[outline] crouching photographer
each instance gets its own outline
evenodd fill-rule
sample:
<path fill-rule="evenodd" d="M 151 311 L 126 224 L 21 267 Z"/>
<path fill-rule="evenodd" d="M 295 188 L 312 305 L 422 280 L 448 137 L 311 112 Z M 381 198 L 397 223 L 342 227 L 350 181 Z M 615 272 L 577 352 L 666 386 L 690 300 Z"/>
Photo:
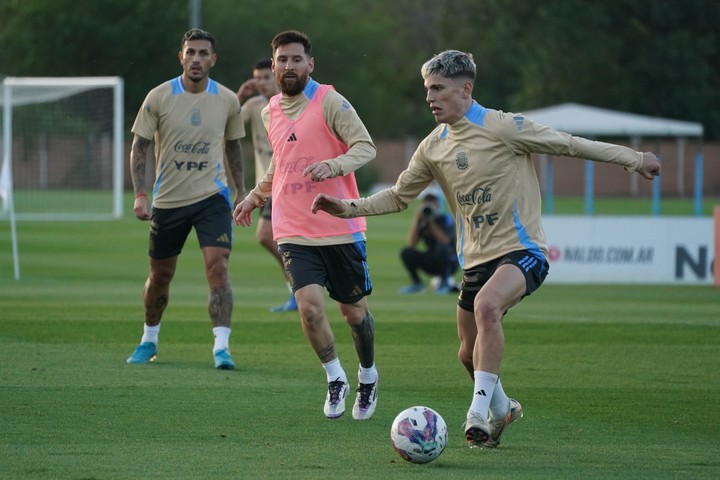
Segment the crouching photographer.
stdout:
<path fill-rule="evenodd" d="M 426 194 L 420 206 L 416 211 L 408 236 L 407 245 L 400 251 L 400 257 L 411 279 L 411 284 L 401 289 L 399 293 L 406 294 L 420 293 L 426 289 L 420 277 L 421 271 L 440 280 L 434 288 L 436 293 L 441 294 L 458 291 L 453 279 L 453 275 L 458 267 L 455 245 L 455 227 L 453 218 L 448 214 L 440 211 L 439 198 L 433 194 Z M 420 243 L 424 244 L 424 249 L 418 249 Z"/>

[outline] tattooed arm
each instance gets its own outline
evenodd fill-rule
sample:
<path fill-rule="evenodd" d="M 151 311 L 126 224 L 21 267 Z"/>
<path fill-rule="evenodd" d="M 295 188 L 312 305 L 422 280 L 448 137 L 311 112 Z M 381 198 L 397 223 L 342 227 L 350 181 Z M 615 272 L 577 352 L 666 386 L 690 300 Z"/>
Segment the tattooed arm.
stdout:
<path fill-rule="evenodd" d="M 236 188 L 236 197 L 233 205 L 236 205 L 242 201 L 245 197 L 244 170 L 241 144 L 239 139 L 225 141 L 225 152 L 229 169 L 229 173 Z"/>
<path fill-rule="evenodd" d="M 145 178 L 147 155 L 148 149 L 152 141 L 135 134 L 132 144 L 130 159 L 130 170 L 135 197 L 134 204 L 134 212 L 136 217 L 140 220 L 149 220 L 150 216 L 149 206 L 150 202 L 145 189 Z"/>

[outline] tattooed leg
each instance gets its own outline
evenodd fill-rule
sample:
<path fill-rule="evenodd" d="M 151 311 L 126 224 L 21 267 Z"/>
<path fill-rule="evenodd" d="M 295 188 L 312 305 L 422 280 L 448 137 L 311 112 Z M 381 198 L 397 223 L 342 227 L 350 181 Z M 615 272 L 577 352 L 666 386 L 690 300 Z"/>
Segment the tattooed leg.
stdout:
<path fill-rule="evenodd" d="M 329 346 L 319 348 L 315 350 L 318 357 L 322 363 L 327 363 L 333 360 L 337 357 L 336 351 L 334 345 L 327 345 Z"/>
<path fill-rule="evenodd" d="M 163 313 L 169 302 L 169 286 L 174 274 L 177 257 L 160 260 L 150 258 L 150 273 L 145 284 L 144 292 L 145 318 L 145 324 L 149 326 L 155 326 L 159 324 L 162 318 Z"/>
<path fill-rule="evenodd" d="M 352 331 L 352 336 L 361 366 L 365 368 L 369 368 L 373 366 L 374 362 L 374 318 L 368 310 L 364 319 L 358 325 L 351 325 Z"/>
<path fill-rule="evenodd" d="M 220 287 L 210 289 L 208 308 L 210 317 L 212 321 L 213 327 L 230 327 L 232 310 L 233 310 L 233 297 L 230 285 L 225 285 Z"/>

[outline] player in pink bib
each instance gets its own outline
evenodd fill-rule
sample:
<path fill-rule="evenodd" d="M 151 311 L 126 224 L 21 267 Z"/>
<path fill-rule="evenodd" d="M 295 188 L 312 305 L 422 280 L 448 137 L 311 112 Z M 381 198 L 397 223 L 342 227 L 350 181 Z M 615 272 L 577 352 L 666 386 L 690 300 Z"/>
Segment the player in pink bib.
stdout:
<path fill-rule="evenodd" d="M 341 219 L 327 215 L 322 217 L 311 215 L 311 205 L 318 192 L 342 198 L 358 198 L 358 189 L 353 172 L 374 158 L 376 150 L 367 130 L 349 102 L 328 85 L 319 84 L 309 76 L 314 67 L 310 42 L 306 35 L 295 30 L 279 33 L 273 40 L 273 69 L 282 93 L 271 98 L 262 115 L 273 152 L 273 159 L 264 177 L 234 211 L 236 224 L 248 227 L 252 222 L 251 212 L 264 204 L 266 198 L 272 196 L 272 227 L 298 306 L 305 335 L 325 369 L 328 383 L 324 411 L 326 418 L 339 418 L 345 412 L 345 402 L 350 386 L 335 349 L 333 332 L 324 311 L 325 288 L 336 302 L 343 317 L 350 327 L 359 360 L 358 385 L 352 415 L 357 420 L 369 419 L 376 410 L 378 377 L 374 361 L 374 321 L 365 298 L 372 290 L 366 258 L 365 239 L 366 222 L 364 218 Z"/>
<path fill-rule="evenodd" d="M 357 198 L 358 194 L 354 173 L 336 177 L 325 182 L 313 181 L 305 175 L 306 169 L 326 159 L 335 158 L 346 153 L 349 148 L 329 131 L 322 110 L 322 103 L 328 91 L 334 88 L 328 85 L 321 85 L 310 78 L 308 85 L 311 97 L 304 112 L 297 121 L 290 120 L 282 111 L 280 104 L 281 96 L 277 95 L 271 99 L 269 104 L 270 122 L 268 133 L 271 144 L 275 146 L 275 169 L 272 187 L 272 195 L 275 199 L 273 214 L 273 230 L 277 238 L 303 236 L 311 238 L 319 238 L 344 235 L 352 235 L 366 230 L 366 222 L 364 216 L 353 219 L 342 219 L 330 216 L 315 217 L 310 223 L 307 216 L 315 196 L 319 193 L 326 193 L 345 198 Z"/>

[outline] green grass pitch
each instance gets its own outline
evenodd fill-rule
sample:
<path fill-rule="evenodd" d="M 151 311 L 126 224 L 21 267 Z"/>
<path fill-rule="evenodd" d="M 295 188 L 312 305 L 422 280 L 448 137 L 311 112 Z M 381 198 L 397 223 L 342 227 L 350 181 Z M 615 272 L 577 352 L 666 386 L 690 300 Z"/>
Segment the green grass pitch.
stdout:
<path fill-rule="evenodd" d="M 720 479 L 720 290 L 712 287 L 546 285 L 509 312 L 504 321 L 507 343 L 502 373 L 504 389 L 523 404 L 525 415 L 504 434 L 502 446 L 495 450 L 469 450 L 461 429 L 471 397 L 471 382 L 456 357 L 455 301 L 452 295 L 397 296 L 396 290 L 408 281 L 397 257 L 409 223 L 409 213 L 369 219 L 368 257 L 375 290 L 368 300 L 376 320 L 376 356 L 380 376 L 378 412 L 369 422 L 355 422 L 348 414 L 335 422 L 323 418 L 324 373 L 303 337 L 297 313 L 273 314 L 267 308 L 285 301 L 286 293 L 278 266 L 255 242 L 253 229 L 237 229 L 231 267 L 235 299 L 231 350 L 239 369 L 229 372 L 212 369 L 212 335 L 206 307 L 207 291 L 196 241 L 192 237 L 180 259 L 161 333 L 158 361 L 145 367 L 125 364 L 142 333 L 142 288 L 147 272 L 147 225 L 130 218 L 113 222 L 20 222 L 19 228 L 22 280 L 13 281 L 8 224 L 0 222 L 0 479 L 202 479 L 206 478 L 281 479 L 462 479 Z M 395 414 L 412 405 L 427 405 L 441 413 L 448 425 L 449 443 L 443 455 L 428 465 L 412 465 L 397 457 L 389 442 L 389 429 Z M 327 308 L 335 333 L 340 359 L 352 380 L 358 364 L 350 335 L 332 302 Z"/>

